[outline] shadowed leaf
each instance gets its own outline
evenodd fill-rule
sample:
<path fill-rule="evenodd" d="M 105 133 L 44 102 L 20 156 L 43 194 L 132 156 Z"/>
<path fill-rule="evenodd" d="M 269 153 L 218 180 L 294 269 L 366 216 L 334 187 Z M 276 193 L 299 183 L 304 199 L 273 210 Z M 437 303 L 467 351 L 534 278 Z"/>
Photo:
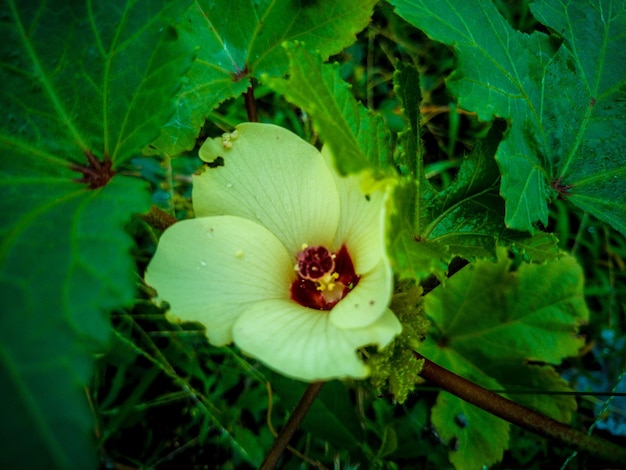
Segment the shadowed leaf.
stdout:
<path fill-rule="evenodd" d="M 8 301 L 0 318 L 0 386 L 2 425 L 1 468 L 96 468 L 94 421 L 85 393 L 92 371 L 93 354 L 104 349 L 110 333 L 107 311 L 127 305 L 133 299 L 136 281 L 134 264 L 129 252 L 133 242 L 123 229 L 132 214 L 146 210 L 150 201 L 145 183 L 115 174 L 128 159 L 139 154 L 173 112 L 171 97 L 193 56 L 182 46 L 169 22 L 182 11 L 179 5 L 164 6 L 162 1 L 141 5 L 121 0 L 99 4 L 53 1 L 48 3 L 3 1 L 0 47 L 3 115 L 0 119 L 0 196 L 4 204 L 0 220 L 0 295 Z"/>

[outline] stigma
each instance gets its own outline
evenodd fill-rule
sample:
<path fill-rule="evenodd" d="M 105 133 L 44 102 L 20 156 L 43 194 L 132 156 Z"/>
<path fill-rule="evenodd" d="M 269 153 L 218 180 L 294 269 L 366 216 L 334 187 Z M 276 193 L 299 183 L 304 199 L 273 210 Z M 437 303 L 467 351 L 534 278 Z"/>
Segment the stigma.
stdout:
<path fill-rule="evenodd" d="M 332 253 L 326 248 L 322 246 L 310 247 L 303 245 L 302 250 L 296 255 L 297 263 L 295 269 L 301 277 L 315 282 L 325 277 L 329 274 L 332 274 L 335 269 L 335 261 L 336 255 Z"/>

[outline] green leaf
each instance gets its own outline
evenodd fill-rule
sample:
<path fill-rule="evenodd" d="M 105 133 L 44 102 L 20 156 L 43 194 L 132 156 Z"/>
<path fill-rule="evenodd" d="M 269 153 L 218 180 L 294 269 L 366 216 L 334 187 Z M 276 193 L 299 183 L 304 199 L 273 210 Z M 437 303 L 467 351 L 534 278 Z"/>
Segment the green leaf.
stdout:
<path fill-rule="evenodd" d="M 13 0 L 7 0 L 10 19 L 2 28 L 4 59 L 2 66 L 4 123 L 3 141 L 30 155 L 27 165 L 69 161 L 83 164 L 85 152 L 93 151 L 98 157 L 108 156 L 115 167 L 139 153 L 142 147 L 157 135 L 159 127 L 173 114 L 173 106 L 163 104 L 178 88 L 181 74 L 189 67 L 192 56 L 182 48 L 177 33 L 168 23 L 168 19 L 178 14 L 180 7 L 164 7 L 161 1 L 139 6 L 120 0 L 113 3 L 88 5 L 77 3 L 69 6 L 64 3 L 16 5 Z M 46 146 L 23 147 L 24 142 L 44 142 Z M 34 159 L 33 153 L 44 154 Z"/>
<path fill-rule="evenodd" d="M 78 2 L 19 2 L 4 0 L 0 8 L 3 13 L 0 34 L 0 78 L 3 85 L 0 96 L 4 112 L 0 120 L 0 197 L 5 204 L 0 219 L 0 294 L 6 303 L 0 321 L 0 387 L 2 424 L 0 466 L 8 468 L 96 468 L 94 420 L 84 393 L 92 372 L 94 352 L 104 349 L 111 330 L 106 313 L 133 301 L 136 280 L 135 267 L 129 252 L 133 242 L 123 229 L 131 214 L 147 210 L 150 198 L 144 182 L 113 174 L 129 159 L 139 153 L 173 112 L 172 96 L 193 55 L 182 46 L 169 22 L 182 7 L 158 2 L 142 5 L 118 1 L 95 5 Z M 88 184 L 76 182 L 82 175 Z"/>
<path fill-rule="evenodd" d="M 425 176 L 423 165 L 423 150 L 422 146 L 419 108 L 421 97 L 418 72 L 414 66 L 398 62 L 394 78 L 394 90 L 400 100 L 406 125 L 405 130 L 399 134 L 399 147 L 396 162 L 401 173 L 409 176 L 402 179 L 394 189 L 392 200 L 390 204 L 390 213 L 387 232 L 387 244 L 394 271 L 400 278 L 413 279 L 424 279 L 433 273 L 442 279 L 447 269 L 447 265 L 452 256 L 446 245 L 424 239 L 421 235 L 423 227 L 431 220 L 426 205 L 438 195 Z"/>
<path fill-rule="evenodd" d="M 497 121 L 484 139 L 477 143 L 471 153 L 464 158 L 456 178 L 450 186 L 437 193 L 424 176 L 421 156 L 417 157 L 417 185 L 407 177 L 395 188 L 388 231 L 388 245 L 396 273 L 400 276 L 420 280 L 433 273 L 442 280 L 447 269 L 447 265 L 454 256 L 470 259 L 482 258 L 495 260 L 497 245 L 532 244 L 529 234 L 506 229 L 504 222 L 504 203 L 497 191 L 499 175 L 494 155 L 504 129 L 503 123 Z M 407 148 L 413 147 L 409 140 Z M 555 242 L 554 251 L 558 253 Z"/>
<path fill-rule="evenodd" d="M 421 178 L 421 182 L 430 187 L 424 176 L 423 165 L 423 150 L 421 138 L 420 113 L 421 95 L 418 71 L 415 66 L 398 61 L 394 75 L 394 91 L 402 106 L 402 113 L 407 127 L 398 135 L 401 145 L 397 162 L 401 173 Z"/>
<path fill-rule="evenodd" d="M 550 233 L 540 232 L 530 237 L 526 234 L 522 232 L 513 233 L 509 232 L 507 236 L 507 246 L 510 246 L 513 250 L 522 255 L 524 260 L 541 263 L 558 258 L 563 254 L 558 247 L 558 239 L 554 234 Z"/>
<path fill-rule="evenodd" d="M 281 46 L 283 42 L 296 40 L 306 43 L 308 48 L 315 50 L 325 59 L 353 43 L 357 33 L 368 25 L 376 0 L 355 2 L 348 0 L 295 1 L 291 0 L 250 0 L 242 1 L 220 0 L 197 0 L 190 8 L 181 23 L 183 37 L 186 42 L 199 48 L 198 58 L 188 74 L 178 98 L 177 113 L 166 127 L 160 138 L 152 146 L 151 152 L 176 155 L 193 147 L 201 127 L 209 113 L 221 102 L 241 94 L 250 86 L 251 78 L 259 78 L 265 74 L 276 78 L 287 74 L 289 63 L 286 52 Z"/>
<path fill-rule="evenodd" d="M 13 218 L 12 226 L 2 225 L 0 252 L 0 294 L 5 301 L 3 313 L 0 317 L 0 413 L 3 417 L 1 436 L 4 449 L 0 454 L 0 467 L 79 469 L 95 468 L 94 418 L 87 402 L 84 388 L 89 382 L 92 371 L 93 353 L 104 348 L 111 329 L 105 311 L 128 304 L 133 299 L 135 282 L 134 265 L 129 255 L 132 239 L 122 230 L 131 213 L 147 210 L 149 199 L 143 182 L 116 176 L 102 189 L 87 191 L 68 179 L 12 175 L 0 178 L 0 194 Z M 4 149 L 3 159 L 16 158 Z"/>
<path fill-rule="evenodd" d="M 568 398 L 555 399 L 540 392 L 567 390 L 566 385 L 548 364 L 559 364 L 563 358 L 576 354 L 585 341 L 577 336 L 578 325 L 588 320 L 589 313 L 584 302 L 582 270 L 573 257 L 567 256 L 541 264 L 521 264 L 516 271 L 511 271 L 511 261 L 504 257 L 497 263 L 478 261 L 465 267 L 440 286 L 425 296 L 424 307 L 433 324 L 433 330 L 421 347 L 420 353 L 442 366 L 482 386 L 498 390 L 509 387 L 516 391 L 535 392 L 535 394 L 514 395 L 516 400 L 558 419 L 569 420 L 576 404 Z M 464 431 L 464 436 L 472 442 L 486 437 L 496 440 L 500 437 L 470 424 Z M 441 419 L 440 434 L 451 436 L 458 432 L 453 421 Z M 501 455 L 502 448 L 494 447 L 492 456 Z M 475 450 L 468 450 L 473 457 Z"/>
<path fill-rule="evenodd" d="M 532 44 L 528 36 L 512 29 L 491 2 L 476 0 L 465 2 L 440 2 L 391 0 L 398 14 L 436 40 L 453 46 L 458 60 L 456 69 L 448 81 L 448 86 L 459 96 L 459 105 L 469 110 L 475 111 L 480 119 L 487 121 L 497 116 L 511 119 L 513 124 L 505 140 L 500 146 L 497 157 L 503 177 L 501 188 L 507 203 L 507 226 L 522 230 L 531 230 L 536 219 L 547 223 L 546 200 L 549 196 L 549 188 L 541 172 L 541 166 L 531 145 L 525 137 L 524 132 L 532 133 L 535 129 L 527 127 L 526 120 L 533 126 L 536 113 L 535 107 L 541 95 L 532 82 L 531 65 L 533 50 L 539 48 L 549 51 L 553 48 L 546 37 L 542 37 L 541 44 Z M 533 85 L 529 91 L 524 88 L 529 82 Z"/>
<path fill-rule="evenodd" d="M 397 153 L 396 163 L 402 175 L 410 175 L 416 182 L 416 197 L 412 198 L 405 212 L 411 213 L 410 220 L 415 222 L 413 229 L 417 235 L 421 235 L 421 228 L 423 224 L 428 222 L 428 214 L 424 207 L 427 201 L 435 197 L 436 192 L 425 176 L 423 157 L 424 150 L 421 138 L 420 111 L 421 95 L 418 71 L 415 66 L 398 61 L 396 65 L 397 69 L 394 74 L 394 90 L 402 106 L 402 116 L 406 125 L 405 129 L 398 135 L 399 146 Z"/>
<path fill-rule="evenodd" d="M 441 211 L 453 210 L 477 196 L 492 195 L 497 196 L 497 186 L 500 176 L 494 156 L 504 133 L 505 127 L 503 122 L 496 121 L 485 138 L 477 142 L 471 152 L 464 156 L 456 178 L 451 185 L 445 188 L 429 206 L 430 215 L 429 220 L 434 221 L 441 217 Z M 424 232 L 428 233 L 432 229 L 424 226 Z"/>
<path fill-rule="evenodd" d="M 510 427 L 509 423 L 464 401 L 457 397 L 446 392 L 440 392 L 431 413 L 431 419 L 441 438 L 450 448 L 448 456 L 455 468 L 459 470 L 485 468 L 501 460 L 504 452 L 508 447 Z"/>
<path fill-rule="evenodd" d="M 422 237 L 447 247 L 451 255 L 462 257 L 469 260 L 478 259 L 497 260 L 496 250 L 498 246 L 514 247 L 523 253 L 528 260 L 539 261 L 555 258 L 560 254 L 555 237 L 540 231 L 534 235 L 506 228 L 504 221 L 505 204 L 498 192 L 500 177 L 495 156 L 505 130 L 504 121 L 495 121 L 485 138 L 477 142 L 469 155 L 464 157 L 455 180 L 441 192 L 433 196 L 427 194 L 422 203 L 423 209 L 420 219 Z"/>
<path fill-rule="evenodd" d="M 577 1 L 566 3 L 554 0 L 531 3 L 531 9 L 536 18 L 553 31 L 564 38 L 567 49 L 566 65 L 574 64 L 576 75 L 565 94 L 558 79 L 546 84 L 546 94 L 553 99 L 547 101 L 548 107 L 559 97 L 564 101 L 558 111 L 562 114 L 544 120 L 546 130 L 554 135 L 553 140 L 558 146 L 552 161 L 557 163 L 553 177 L 562 186 L 571 186 L 565 195 L 571 203 L 608 223 L 623 234 L 626 234 L 626 169 L 624 162 L 626 140 L 623 130 L 625 125 L 626 109 L 626 4 L 623 0 L 581 2 Z"/>
<path fill-rule="evenodd" d="M 333 153 L 337 167 L 341 173 L 356 173 L 366 169 L 374 170 L 378 174 L 389 174 L 389 168 L 394 164 L 391 152 L 391 137 L 382 118 L 368 110 L 356 101 L 349 89 L 349 85 L 342 80 L 339 71 L 338 64 L 330 65 L 324 64 L 320 56 L 307 51 L 302 44 L 287 44 L 286 49 L 290 61 L 289 80 L 265 77 L 264 79 L 271 88 L 285 96 L 287 100 L 306 111 L 313 117 L 313 124 Z"/>
<path fill-rule="evenodd" d="M 431 419 L 441 439 L 450 446 L 449 459 L 457 469 L 474 469 L 500 461 L 504 451 L 508 447 L 510 427 L 509 423 L 447 392 L 439 392 L 435 406 L 431 409 Z M 501 390 L 502 386 L 499 381 L 485 373 L 483 369 L 485 362 L 477 363 L 472 358 L 452 348 L 438 346 L 430 335 L 420 348 L 420 352 L 434 362 L 485 388 L 493 390 Z M 439 287 L 426 296 L 426 300 L 443 289 Z M 462 270 L 447 282 L 454 283 Z"/>
<path fill-rule="evenodd" d="M 623 166 L 623 121 L 625 113 L 624 87 L 626 82 L 624 64 L 626 13 L 623 0 L 606 2 L 568 2 L 566 6 L 557 0 L 536 3 L 533 8 L 538 18 L 565 38 L 565 44 L 557 37 L 549 37 L 539 31 L 529 35 L 513 30 L 491 2 L 476 0 L 465 2 L 440 2 L 391 0 L 399 14 L 434 39 L 454 47 L 458 65 L 448 81 L 449 88 L 459 97 L 460 106 L 476 112 L 481 120 L 491 120 L 497 116 L 510 120 L 511 126 L 496 155 L 502 178 L 501 191 L 506 201 L 506 225 L 515 229 L 531 231 L 538 220 L 545 224 L 548 216 L 547 200 L 555 195 L 550 186 L 560 187 L 562 194 L 584 210 L 589 210 L 621 231 L 626 233 L 626 171 Z"/>
<path fill-rule="evenodd" d="M 422 237 L 448 247 L 450 254 L 468 259 L 482 258 L 496 259 L 496 246 L 506 231 L 503 221 L 504 209 L 503 201 L 497 192 L 499 177 L 494 155 L 504 129 L 502 122 L 496 122 L 484 139 L 476 143 L 471 153 L 464 157 L 458 173 L 453 183 L 438 194 L 424 200 L 420 223 Z"/>
<path fill-rule="evenodd" d="M 557 364 L 565 357 L 573 356 L 584 343 L 583 339 L 576 336 L 578 326 L 589 318 L 583 295 L 583 272 L 573 257 L 564 256 L 559 259 L 542 265 L 534 264 L 521 264 L 517 271 L 510 272 L 511 262 L 506 258 L 496 264 L 484 261 L 479 261 L 466 267 L 449 279 L 445 287 L 439 287 L 426 297 L 425 304 L 428 315 L 437 326 L 438 337 L 445 342 L 447 348 L 466 353 L 464 357 L 476 357 L 480 355 L 490 361 L 513 359 L 528 360 Z M 489 347 L 482 347 L 485 342 Z"/>
<path fill-rule="evenodd" d="M 383 436 L 381 445 L 377 453 L 377 458 L 381 458 L 393 453 L 397 450 L 398 446 L 398 439 L 397 434 L 395 430 L 392 426 L 386 425 L 384 428 Z"/>
<path fill-rule="evenodd" d="M 387 248 L 394 273 L 402 279 L 414 279 L 421 280 L 433 274 L 442 279 L 446 274 L 448 263 L 452 258 L 447 247 L 436 242 L 418 239 L 413 228 L 414 224 L 413 202 L 416 198 L 416 188 L 414 183 L 407 179 L 398 184 L 394 189 L 389 215 L 387 230 Z"/>
<path fill-rule="evenodd" d="M 248 428 L 237 425 L 234 428 L 233 438 L 239 445 L 240 455 L 248 462 L 256 467 L 259 467 L 263 461 L 265 452 L 259 441 L 259 436 L 256 435 Z"/>
<path fill-rule="evenodd" d="M 395 272 L 401 277 L 420 280 L 432 274 L 443 280 L 449 262 L 455 255 L 469 260 L 480 259 L 496 260 L 497 246 L 513 247 L 528 260 L 540 262 L 560 256 L 556 238 L 552 235 L 540 232 L 535 235 L 508 229 L 504 225 L 504 202 L 497 192 L 499 174 L 494 156 L 504 130 L 503 122 L 496 122 L 483 140 L 477 142 L 470 154 L 464 157 L 455 180 L 442 191 L 436 192 L 424 176 L 420 157 L 416 160 L 418 184 L 407 177 L 395 188 L 388 229 L 388 249 Z"/>

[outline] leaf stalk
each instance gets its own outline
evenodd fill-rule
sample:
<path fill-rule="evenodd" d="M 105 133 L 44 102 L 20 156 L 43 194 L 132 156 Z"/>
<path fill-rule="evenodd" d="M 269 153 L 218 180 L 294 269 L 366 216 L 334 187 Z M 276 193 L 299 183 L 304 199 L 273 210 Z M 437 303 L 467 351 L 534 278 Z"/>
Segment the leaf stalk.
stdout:
<path fill-rule="evenodd" d="M 254 95 L 254 90 L 252 82 L 251 82 L 249 87 L 244 94 L 244 98 L 247 115 L 249 122 L 259 122 L 255 98 Z"/>

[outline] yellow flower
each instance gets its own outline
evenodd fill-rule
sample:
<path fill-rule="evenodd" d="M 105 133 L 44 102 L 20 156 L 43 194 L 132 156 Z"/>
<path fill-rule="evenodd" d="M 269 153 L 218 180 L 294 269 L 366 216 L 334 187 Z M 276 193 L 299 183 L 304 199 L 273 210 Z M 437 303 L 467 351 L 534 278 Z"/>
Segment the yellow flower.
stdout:
<path fill-rule="evenodd" d="M 223 158 L 223 165 L 208 169 L 194 177 L 192 197 L 196 218 L 176 223 L 163 234 L 145 276 L 146 282 L 157 290 L 160 299 L 169 301 L 173 315 L 180 319 L 204 323 L 209 342 L 219 346 L 234 342 L 244 352 L 284 375 L 307 381 L 349 377 L 364 378 L 370 373 L 356 350 L 367 345 L 386 346 L 401 330 L 400 322 L 388 308 L 393 288 L 393 279 L 384 244 L 386 188 L 380 188 L 365 196 L 359 188 L 360 177 L 340 177 L 334 169 L 327 151 L 320 152 L 291 132 L 273 125 L 245 122 L 233 132 L 205 142 L 199 156 L 209 163 Z"/>

